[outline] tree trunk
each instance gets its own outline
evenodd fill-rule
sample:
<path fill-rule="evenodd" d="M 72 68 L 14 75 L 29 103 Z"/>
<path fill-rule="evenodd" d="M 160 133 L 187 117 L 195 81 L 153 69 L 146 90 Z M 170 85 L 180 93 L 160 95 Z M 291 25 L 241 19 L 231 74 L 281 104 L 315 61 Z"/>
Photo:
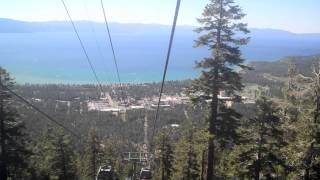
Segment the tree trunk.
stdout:
<path fill-rule="evenodd" d="M 0 133 L 1 143 L 1 155 L 0 160 L 1 158 L 0 171 L 0 179 L 3 180 L 7 180 L 7 167 L 6 152 L 5 135 L 4 118 L 4 107 L 3 99 L 0 94 L 0 127 L 1 135 Z M 0 85 L 2 85 L 1 78 L 2 78 L 0 74 Z"/>
<path fill-rule="evenodd" d="M 310 180 L 310 176 L 309 178 L 310 175 L 308 166 L 305 170 L 304 180 L 305 179 L 306 180 Z"/>
<path fill-rule="evenodd" d="M 187 178 L 188 180 L 191 179 L 191 170 L 190 170 L 192 167 L 192 162 L 191 155 L 192 151 L 191 147 L 192 149 L 191 145 L 189 145 L 188 154 L 188 165 L 187 169 L 188 167 L 187 172 Z"/>
<path fill-rule="evenodd" d="M 212 88 L 213 90 L 211 106 L 211 115 L 209 125 L 209 132 L 211 137 L 209 139 L 208 146 L 209 144 L 208 151 L 208 159 L 207 176 L 207 180 L 213 180 L 215 175 L 214 170 L 215 165 L 214 164 L 214 158 L 215 148 L 214 139 L 213 135 L 215 134 L 215 123 L 218 116 L 218 103 L 219 85 L 218 80 L 219 76 L 219 72 L 218 68 L 221 58 L 221 54 L 220 50 L 221 46 L 221 32 L 222 26 L 221 28 L 222 20 L 223 0 L 220 0 L 220 10 L 219 21 L 217 31 L 217 38 L 216 36 L 217 42 L 217 46 L 215 54 L 215 61 L 217 64 L 215 68 L 214 69 L 214 77 L 213 81 L 214 87 Z"/>
<path fill-rule="evenodd" d="M 260 160 L 258 160 L 258 163 L 256 168 L 255 169 L 254 180 L 259 180 L 260 178 Z"/>
<path fill-rule="evenodd" d="M 304 179 L 307 180 L 311 179 L 310 174 L 310 170 L 312 162 L 312 157 L 314 146 L 314 142 L 312 142 L 310 147 L 308 156 L 306 162 L 307 167 L 305 168 L 305 172 Z M 317 124 L 318 119 L 319 115 L 320 107 L 320 98 L 318 88 L 317 86 L 314 92 L 316 97 L 316 98 L 315 102 L 316 106 L 314 113 L 313 122 L 315 124 Z M 318 87 L 318 82 L 317 84 Z M 318 77 L 317 80 L 318 81 Z"/>
<path fill-rule="evenodd" d="M 218 112 L 218 94 L 217 89 L 214 93 L 211 104 L 211 115 L 209 125 L 209 130 L 210 136 L 208 144 L 209 145 L 208 150 L 208 157 L 207 176 L 207 180 L 213 180 L 214 178 L 215 173 L 214 172 L 214 155 L 215 151 L 214 138 L 213 136 L 215 132 L 215 122 L 217 118 Z"/>
<path fill-rule="evenodd" d="M 310 170 L 312 162 L 312 154 L 314 143 L 311 143 L 311 145 L 307 156 L 308 156 L 306 160 L 306 165 L 304 178 L 305 180 L 309 180 L 311 179 L 310 174 Z"/>
<path fill-rule="evenodd" d="M 64 149 L 62 142 L 64 140 L 60 139 L 59 138 L 59 143 L 61 156 L 62 160 L 61 158 L 62 162 L 62 167 L 63 165 L 62 169 L 63 173 L 62 171 L 63 175 L 62 173 L 63 176 L 63 179 L 68 179 L 67 175 L 67 171 L 66 162 L 67 164 L 65 154 L 63 147 Z"/>
<path fill-rule="evenodd" d="M 94 180 L 96 179 L 97 170 L 96 159 L 96 151 L 97 153 L 96 148 L 96 143 L 94 138 L 93 142 L 92 146 L 93 144 L 93 150 L 92 154 L 93 152 L 92 156 L 93 154 L 92 161 L 92 166 L 93 170 L 92 168 L 93 177 L 92 175 L 93 179 Z"/>
<path fill-rule="evenodd" d="M 261 163 L 261 151 L 262 147 L 263 135 L 263 131 L 264 123 L 262 123 L 264 122 L 260 123 L 259 131 L 260 135 L 259 139 L 258 150 L 257 165 L 254 171 L 255 171 L 254 174 L 254 178 L 255 180 L 259 180 L 260 179 Z"/>
<path fill-rule="evenodd" d="M 206 165 L 205 158 L 206 150 L 203 150 L 202 156 L 201 169 L 201 175 L 200 180 L 204 180 L 205 166 Z"/>
<path fill-rule="evenodd" d="M 164 155 L 165 157 L 164 153 L 164 137 L 163 136 L 162 143 L 162 150 L 163 152 L 161 152 L 162 154 L 162 165 L 161 169 L 162 167 L 161 178 L 162 180 L 166 180 L 165 173 L 165 162 L 164 164 L 165 160 Z"/>
<path fill-rule="evenodd" d="M 207 180 L 213 180 L 214 172 L 213 173 L 214 169 L 213 171 L 214 167 L 214 145 L 213 138 L 210 137 L 209 140 L 208 156 L 208 160 L 207 173 Z"/>

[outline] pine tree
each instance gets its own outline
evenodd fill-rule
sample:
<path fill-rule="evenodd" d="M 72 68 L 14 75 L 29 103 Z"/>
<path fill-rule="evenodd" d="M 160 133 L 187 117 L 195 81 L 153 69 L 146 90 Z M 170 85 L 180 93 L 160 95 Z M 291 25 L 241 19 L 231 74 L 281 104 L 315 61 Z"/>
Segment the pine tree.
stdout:
<path fill-rule="evenodd" d="M 75 164 L 74 160 L 74 156 L 75 156 L 71 138 L 67 135 L 64 135 L 60 130 L 57 135 L 57 140 L 56 138 L 54 142 L 53 140 L 54 146 L 57 148 L 53 150 L 55 150 L 56 156 L 53 162 L 52 167 L 57 170 L 57 176 L 58 176 L 60 180 L 71 180 L 75 178 L 76 174 Z"/>
<path fill-rule="evenodd" d="M 311 88 L 312 88 L 312 92 L 313 106 L 311 116 L 311 122 L 310 135 L 309 133 L 310 140 L 308 145 L 308 149 L 304 160 L 305 168 L 305 176 L 304 176 L 306 180 L 316 179 L 320 179 L 320 62 L 318 62 L 319 64 L 318 65 L 314 65 L 313 70 L 313 80 Z"/>
<path fill-rule="evenodd" d="M 196 47 L 207 46 L 211 52 L 211 56 L 203 59 L 203 60 L 197 63 L 196 68 L 202 69 L 202 73 L 200 77 L 194 81 L 189 91 L 189 93 L 193 101 L 206 100 L 210 100 L 211 102 L 210 106 L 209 129 L 211 136 L 208 143 L 208 156 L 207 179 L 210 180 L 215 176 L 214 170 L 215 166 L 214 161 L 215 157 L 214 156 L 216 149 L 214 141 L 214 136 L 218 134 L 215 130 L 217 126 L 218 112 L 218 95 L 220 91 L 224 90 L 231 95 L 236 91 L 241 90 L 243 86 L 241 82 L 241 78 L 235 68 L 248 68 L 243 65 L 244 61 L 241 57 L 239 46 L 247 44 L 249 38 L 238 36 L 237 32 L 248 34 L 247 25 L 239 22 L 245 15 L 241 11 L 240 7 L 234 4 L 234 0 L 210 0 L 210 3 L 204 8 L 203 17 L 197 20 L 203 26 L 195 30 L 202 34 L 197 41 L 196 39 Z"/>
<path fill-rule="evenodd" d="M 186 125 L 185 129 L 180 136 L 175 147 L 175 152 L 174 157 L 175 155 L 174 167 L 175 173 L 174 171 L 173 179 L 192 179 L 194 180 L 203 179 L 205 172 L 204 170 L 206 166 L 205 162 L 206 158 L 204 155 L 206 151 L 207 146 L 208 134 L 207 130 L 196 126 L 191 121 L 192 125 Z"/>
<path fill-rule="evenodd" d="M 255 118 L 247 119 L 243 125 L 241 132 L 243 138 L 243 144 L 237 147 L 238 153 L 237 162 L 243 171 L 239 173 L 249 178 L 253 178 L 256 180 L 263 178 L 280 178 L 281 172 L 283 176 L 283 174 L 287 168 L 285 162 L 282 157 L 281 150 L 286 144 L 284 137 L 284 133 L 281 128 L 282 122 L 279 116 L 279 110 L 273 102 L 265 97 L 262 97 L 256 101 L 257 109 Z"/>
<path fill-rule="evenodd" d="M 200 179 L 200 169 L 199 165 L 197 161 L 197 155 L 194 150 L 193 150 L 191 146 L 190 146 L 187 153 L 187 157 L 188 157 L 186 166 L 182 168 L 184 169 L 183 170 L 182 179 L 185 180 L 196 180 Z"/>
<path fill-rule="evenodd" d="M 91 179 L 95 180 L 100 166 L 103 165 L 102 162 L 104 158 L 104 154 L 101 145 L 102 143 L 98 136 L 96 131 L 95 129 L 91 129 L 89 133 L 88 139 L 85 151 L 84 159 L 85 163 L 84 164 L 86 170 L 85 176 L 86 178 L 84 179 Z"/>
<path fill-rule="evenodd" d="M 195 130 L 196 130 L 195 127 L 193 127 L 188 130 L 188 131 L 186 135 L 187 146 L 188 147 L 184 149 L 187 149 L 187 157 L 185 165 L 183 166 L 182 179 L 187 180 L 196 180 L 200 179 L 200 171 L 199 158 L 199 154 L 196 149 L 197 141 L 196 143 Z"/>
<path fill-rule="evenodd" d="M 23 173 L 27 166 L 27 160 L 30 153 L 26 147 L 27 140 L 26 138 L 27 136 L 24 131 L 24 123 L 18 120 L 18 115 L 14 109 L 11 105 L 13 101 L 11 96 L 4 87 L 13 88 L 14 83 L 9 74 L 5 70 L 0 67 L 0 154 L 0 179 L 2 180 L 22 178 Z"/>
<path fill-rule="evenodd" d="M 104 152 L 102 157 L 101 158 L 103 161 L 105 163 L 115 168 L 116 168 L 119 163 L 120 159 L 118 158 L 121 157 L 120 149 L 122 148 L 118 147 L 118 141 L 110 138 L 109 138 L 102 140 L 103 144 L 103 152 Z M 120 170 L 119 168 L 118 170 Z"/>
<path fill-rule="evenodd" d="M 174 148 L 168 132 L 161 132 L 158 137 L 157 142 L 157 146 L 156 151 L 160 153 L 157 154 L 160 164 L 160 169 L 159 167 L 161 180 L 168 180 L 172 179 L 173 172 L 174 154 Z"/>
<path fill-rule="evenodd" d="M 33 150 L 34 154 L 32 158 L 35 168 L 38 172 L 38 179 L 47 179 L 68 180 L 72 180 L 76 178 L 76 167 L 74 147 L 73 148 L 72 140 L 69 135 L 65 135 L 61 129 L 55 129 L 49 128 L 45 133 L 43 137 L 38 141 Z"/>
<path fill-rule="evenodd" d="M 319 140 L 317 140 L 317 132 L 319 132 L 319 98 L 320 100 L 319 91 L 319 80 L 320 74 L 319 68 L 315 64 L 312 71 L 313 73 L 313 78 L 305 77 L 296 73 L 295 74 L 289 73 L 289 86 L 285 93 L 286 94 L 286 98 L 283 104 L 283 116 L 286 121 L 285 128 L 285 136 L 289 143 L 287 147 L 283 149 L 283 152 L 287 158 L 286 164 L 291 167 L 291 171 L 289 173 L 289 178 L 296 179 L 319 179 L 319 156 Z M 289 72 L 292 72 L 292 66 L 289 66 Z"/>

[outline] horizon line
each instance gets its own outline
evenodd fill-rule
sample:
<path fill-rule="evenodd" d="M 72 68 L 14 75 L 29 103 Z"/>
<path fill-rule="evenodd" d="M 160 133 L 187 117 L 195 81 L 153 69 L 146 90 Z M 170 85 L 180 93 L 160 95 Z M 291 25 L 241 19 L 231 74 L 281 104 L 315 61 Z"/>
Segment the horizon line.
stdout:
<path fill-rule="evenodd" d="M 289 30 L 276 28 L 268 27 L 252 27 L 248 26 L 248 29 L 270 30 L 274 30 L 283 31 L 294 34 L 302 34 L 300 35 L 307 34 L 311 35 L 314 34 L 320 34 L 320 32 L 296 32 Z M 7 20 L 22 22 L 29 23 L 43 23 L 58 22 L 62 23 L 63 22 L 70 22 L 67 20 L 54 20 L 36 21 L 32 21 L 16 19 L 10 18 L 0 17 L 0 19 Z M 112 21 L 109 23 L 120 24 L 125 24 L 146 25 L 150 25 L 167 26 L 172 26 L 169 24 L 153 23 L 135 22 L 124 22 Z M 102 21 L 89 20 L 83 19 L 84 20 L 79 19 L 81 20 L 75 20 L 75 22 L 84 22 L 101 23 L 105 23 Z M 177 26 L 182 27 L 198 27 L 197 25 L 185 24 L 177 24 Z"/>

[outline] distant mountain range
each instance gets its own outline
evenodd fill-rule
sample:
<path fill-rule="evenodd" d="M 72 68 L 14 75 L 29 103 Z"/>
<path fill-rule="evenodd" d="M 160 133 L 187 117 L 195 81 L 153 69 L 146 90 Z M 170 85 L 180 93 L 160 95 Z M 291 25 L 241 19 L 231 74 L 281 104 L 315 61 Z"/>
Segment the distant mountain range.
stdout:
<path fill-rule="evenodd" d="M 277 29 L 262 29 L 252 28 L 250 33 L 251 41 L 249 45 L 243 48 L 243 52 L 246 58 L 250 60 L 276 60 L 281 58 L 284 56 L 309 55 L 318 54 L 320 53 L 320 33 L 306 34 L 299 34 Z M 62 21 L 38 22 L 27 22 L 8 19 L 0 18 L 0 33 L 65 33 L 67 32 L 74 33 L 70 22 Z M 151 24 L 136 24 L 114 23 L 110 23 L 112 35 L 121 37 L 140 36 L 144 38 L 163 38 L 168 37 L 171 27 L 167 25 Z M 178 26 L 176 32 L 176 39 L 175 41 L 183 43 L 189 43 L 189 47 L 192 47 L 193 40 L 197 38 L 198 34 L 193 31 L 196 28 L 192 26 Z M 97 33 L 106 32 L 104 23 L 93 22 L 89 21 L 76 21 L 75 23 L 79 31 L 85 33 Z"/>
<path fill-rule="evenodd" d="M 24 82 L 34 81 L 35 77 L 40 78 L 36 82 L 42 81 L 47 82 L 49 78 L 53 82 L 91 82 L 91 75 L 88 66 L 72 28 L 70 22 L 26 22 L 0 18 L 0 66 L 3 66 L 16 75 L 19 81 Z M 162 69 L 167 48 L 171 27 L 166 25 L 150 24 L 132 24 L 110 23 L 110 27 L 120 67 L 121 72 L 127 82 L 143 82 L 158 81 L 161 77 Z M 250 37 L 252 38 L 249 44 L 242 48 L 243 57 L 249 61 L 274 61 L 282 58 L 286 56 L 307 56 L 320 54 L 320 34 L 297 34 L 286 31 L 273 29 L 251 29 Z M 196 27 L 188 26 L 178 26 L 176 31 L 171 61 L 169 67 L 169 80 L 184 79 L 195 77 L 198 74 L 192 69 L 196 60 L 198 60 L 209 55 L 210 53 L 207 48 L 193 48 L 194 41 L 199 35 L 192 30 Z M 112 62 L 112 58 L 110 46 L 107 38 L 105 26 L 103 23 L 84 21 L 75 21 L 76 26 L 91 58 L 98 72 L 109 77 L 114 74 L 114 66 Z M 113 76 L 110 81 L 115 79 Z"/>
<path fill-rule="evenodd" d="M 38 22 L 29 22 L 14 20 L 10 19 L 0 18 L 0 33 L 24 33 L 47 32 L 73 32 L 72 25 L 71 27 L 70 22 L 60 21 Z M 111 22 L 110 25 L 112 28 L 113 33 L 147 33 L 156 34 L 168 32 L 171 27 L 167 25 L 151 24 L 125 23 L 117 23 Z M 251 36 L 254 38 L 279 38 L 283 39 L 290 38 L 311 38 L 315 40 L 320 40 L 320 33 L 294 33 L 287 31 L 275 29 L 267 29 L 251 28 Z M 95 31 L 100 32 L 105 31 L 105 25 L 104 23 L 89 21 L 75 21 L 75 23 L 79 29 L 79 31 L 86 32 L 91 32 L 93 27 Z M 177 31 L 183 34 L 192 34 L 195 27 L 193 26 L 178 26 Z"/>
<path fill-rule="evenodd" d="M 62 21 L 37 22 L 30 22 L 20 21 L 9 19 L 0 18 L 0 33 L 25 33 L 48 32 L 74 32 L 70 22 Z M 170 30 L 170 26 L 166 25 L 152 24 L 146 24 L 124 23 L 117 23 L 111 22 L 110 25 L 113 33 L 121 34 L 126 33 L 148 33 L 157 34 L 165 32 Z M 79 31 L 84 32 L 91 32 L 93 27 L 96 32 L 105 32 L 105 25 L 104 23 L 89 21 L 74 21 Z M 185 31 L 192 31 L 193 27 L 191 26 L 181 26 L 177 29 Z"/>

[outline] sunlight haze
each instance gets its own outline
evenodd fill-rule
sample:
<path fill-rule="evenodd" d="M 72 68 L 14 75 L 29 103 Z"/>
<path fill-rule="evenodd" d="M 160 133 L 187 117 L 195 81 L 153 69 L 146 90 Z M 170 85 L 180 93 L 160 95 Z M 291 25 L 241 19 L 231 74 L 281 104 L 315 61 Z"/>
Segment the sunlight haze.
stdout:
<path fill-rule="evenodd" d="M 318 19 L 320 13 L 319 9 L 320 5 L 320 0 L 240 0 L 234 1 L 239 4 L 245 11 L 248 15 L 245 19 L 250 27 L 280 29 L 298 33 L 320 33 L 320 22 Z M 175 4 L 174 0 L 104 0 L 108 16 L 111 22 L 132 23 L 159 24 L 171 24 Z M 0 13 L 0 18 L 7 18 L 26 21 L 62 21 L 66 20 L 66 15 L 60 0 L 30 0 L 26 1 L 16 0 L 1 0 Z M 89 20 L 102 22 L 103 18 L 100 4 L 100 0 L 65 0 L 70 10 L 72 17 L 76 20 Z M 184 0 L 182 1 L 178 24 L 181 25 L 197 25 L 196 18 L 200 17 L 203 8 L 208 1 L 206 0 Z"/>

